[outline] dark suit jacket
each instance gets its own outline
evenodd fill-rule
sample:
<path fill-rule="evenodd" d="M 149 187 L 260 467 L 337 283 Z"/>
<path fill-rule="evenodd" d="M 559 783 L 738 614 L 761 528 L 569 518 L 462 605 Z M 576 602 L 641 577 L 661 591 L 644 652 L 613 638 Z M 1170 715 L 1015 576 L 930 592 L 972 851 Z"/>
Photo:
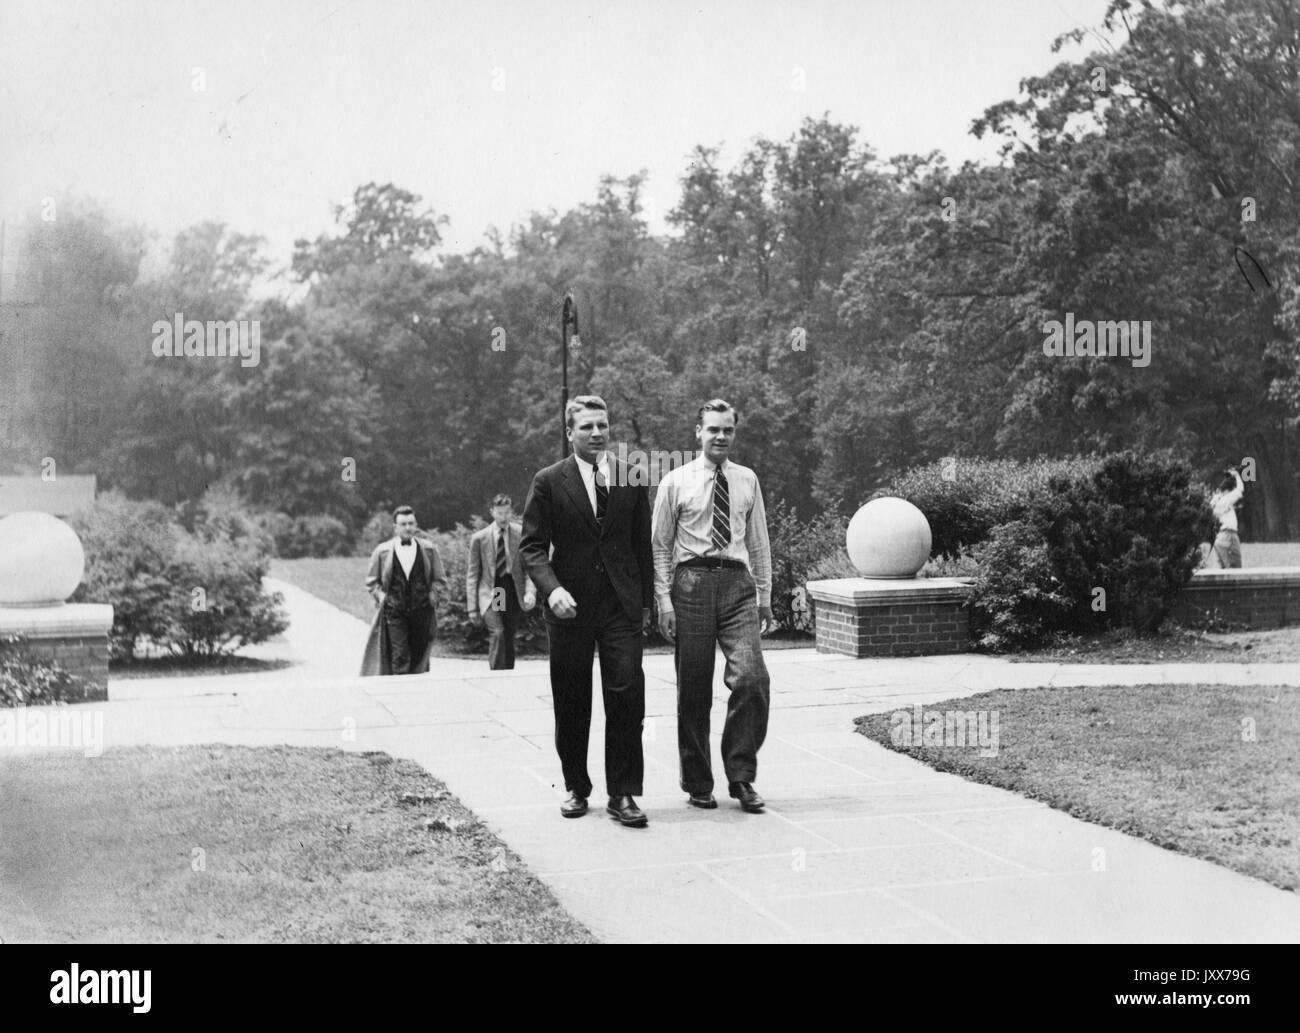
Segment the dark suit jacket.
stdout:
<path fill-rule="evenodd" d="M 649 494 L 646 486 L 629 484 L 626 465 L 611 460 L 611 487 L 603 528 L 598 525 L 575 458 L 571 456 L 536 473 L 524 507 L 521 550 L 527 570 L 538 589 L 539 602 L 546 602 L 557 585 L 567 589 L 577 604 L 577 617 L 562 622 L 547 609 L 546 620 L 561 623 L 584 624 L 589 622 L 604 584 L 602 571 L 607 574 L 627 618 L 640 624 L 643 610 L 650 607 L 653 594 L 653 560 L 651 551 Z"/>
<path fill-rule="evenodd" d="M 467 613 L 484 615 L 491 607 L 495 583 L 495 524 L 491 523 L 471 536 L 466 581 Z M 517 597 L 522 606 L 526 594 L 533 586 L 525 571 L 520 552 L 521 529 L 519 524 L 510 523 L 507 528 L 506 546 L 508 566 L 515 585 Z"/>

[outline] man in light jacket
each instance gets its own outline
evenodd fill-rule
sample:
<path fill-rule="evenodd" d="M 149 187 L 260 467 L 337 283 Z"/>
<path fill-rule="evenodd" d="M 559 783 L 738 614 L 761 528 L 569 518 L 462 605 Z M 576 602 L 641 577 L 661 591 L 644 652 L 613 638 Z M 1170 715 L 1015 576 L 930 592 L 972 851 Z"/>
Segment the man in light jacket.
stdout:
<path fill-rule="evenodd" d="M 489 630 L 489 666 L 491 670 L 513 670 L 515 658 L 515 636 L 521 613 L 533 610 L 536 601 L 534 584 L 525 571 L 520 549 L 521 525 L 512 522 L 512 499 L 507 495 L 499 494 L 493 498 L 491 510 L 493 522 L 471 536 L 466 581 L 467 612 L 473 620 L 482 620 Z"/>

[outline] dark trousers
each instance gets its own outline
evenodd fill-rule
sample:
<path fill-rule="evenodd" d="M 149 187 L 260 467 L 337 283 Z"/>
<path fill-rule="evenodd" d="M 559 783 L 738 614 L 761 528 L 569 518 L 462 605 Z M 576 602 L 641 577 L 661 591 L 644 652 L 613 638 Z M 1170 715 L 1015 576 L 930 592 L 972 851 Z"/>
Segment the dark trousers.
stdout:
<path fill-rule="evenodd" d="M 515 635 L 519 623 L 521 610 L 513 580 L 507 579 L 496 586 L 503 593 L 498 596 L 494 594 L 494 604 L 498 598 L 504 600 L 504 607 L 500 609 L 493 605 L 483 614 L 484 623 L 489 633 L 489 666 L 491 670 L 509 670 L 514 668 L 515 658 Z"/>
<path fill-rule="evenodd" d="M 408 610 L 386 607 L 384 616 L 389 640 L 391 671 L 394 675 L 411 673 L 412 667 L 428 648 L 430 637 L 430 608 L 426 607 Z"/>
<path fill-rule="evenodd" d="M 676 619 L 676 669 L 678 685 L 678 736 L 681 788 L 689 793 L 709 793 L 714 786 L 710 757 L 710 717 L 716 643 L 725 658 L 724 682 L 730 692 L 721 745 L 724 770 L 728 782 L 752 782 L 756 779 L 757 753 L 767 734 L 770 681 L 762 653 L 755 581 L 747 570 L 731 568 L 711 569 L 677 567 L 670 592 Z"/>
<path fill-rule="evenodd" d="M 606 726 L 605 743 L 605 774 L 608 795 L 640 795 L 643 791 L 644 764 L 641 739 L 645 708 L 641 623 L 628 619 L 609 586 L 606 599 L 589 623 L 578 625 L 549 618 L 547 624 L 556 730 L 555 739 L 567 790 L 585 798 L 591 795 L 593 785 L 588 772 L 587 759 L 592 707 L 592 660 L 598 648 Z"/>

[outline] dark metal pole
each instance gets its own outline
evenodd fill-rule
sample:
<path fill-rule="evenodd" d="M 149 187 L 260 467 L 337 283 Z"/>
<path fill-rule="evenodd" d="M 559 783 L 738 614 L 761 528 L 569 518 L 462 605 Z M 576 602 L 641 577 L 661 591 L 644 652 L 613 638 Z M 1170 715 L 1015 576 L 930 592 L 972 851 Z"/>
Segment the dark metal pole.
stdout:
<path fill-rule="evenodd" d="M 562 384 L 560 413 L 561 417 L 561 460 L 567 458 L 569 449 L 564 416 L 569 398 L 568 383 L 568 366 L 569 330 L 571 325 L 576 338 L 579 332 L 577 310 L 571 291 L 566 291 L 562 308 Z"/>

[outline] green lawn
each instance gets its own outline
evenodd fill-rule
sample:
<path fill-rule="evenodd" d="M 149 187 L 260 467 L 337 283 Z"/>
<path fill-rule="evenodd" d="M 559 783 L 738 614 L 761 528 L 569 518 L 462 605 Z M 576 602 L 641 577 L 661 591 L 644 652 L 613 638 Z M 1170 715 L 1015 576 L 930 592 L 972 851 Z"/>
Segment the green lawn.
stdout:
<path fill-rule="evenodd" d="M 50 753 L 0 758 L 0 878 L 9 892 L 0 894 L 0 933 L 59 942 L 594 942 L 591 934 L 564 911 L 546 887 L 438 781 L 417 765 L 378 753 L 357 754 L 328 749 L 199 747 L 113 749 L 97 757 Z M 32 909 L 41 926 L 3 909 L 16 896 Z"/>
<path fill-rule="evenodd" d="M 288 582 L 318 597 L 368 623 L 374 618 L 374 604 L 363 586 L 369 561 L 367 557 L 332 557 L 320 559 L 308 558 L 287 560 L 276 559 L 271 562 L 270 576 Z"/>
<path fill-rule="evenodd" d="M 1074 815 L 1222 865 L 1289 890 L 1300 890 L 1300 689 L 1256 686 L 1143 685 L 1139 686 L 1000 690 L 926 706 L 926 711 L 981 711 L 998 713 L 999 747 L 996 756 L 981 757 L 978 749 L 962 746 L 901 748 L 891 742 L 891 714 L 875 714 L 857 719 L 858 731 L 889 748 L 914 756 L 935 768 L 1020 793 Z M 1244 741 L 1244 719 L 1252 721 L 1255 741 Z"/>
<path fill-rule="evenodd" d="M 1038 662 L 1142 664 L 1159 663 L 1300 663 L 1300 626 L 1260 631 L 1221 633 L 1210 633 L 1167 624 L 1153 635 L 1141 636 L 1128 629 L 1096 634 L 1062 636 L 1053 644 L 1005 656 L 1011 662 L 1034 663 Z"/>
<path fill-rule="evenodd" d="M 1300 567 L 1300 542 L 1272 542 L 1266 543 L 1248 542 L 1242 544 L 1243 567 L 1280 566 L 1291 566 Z"/>

